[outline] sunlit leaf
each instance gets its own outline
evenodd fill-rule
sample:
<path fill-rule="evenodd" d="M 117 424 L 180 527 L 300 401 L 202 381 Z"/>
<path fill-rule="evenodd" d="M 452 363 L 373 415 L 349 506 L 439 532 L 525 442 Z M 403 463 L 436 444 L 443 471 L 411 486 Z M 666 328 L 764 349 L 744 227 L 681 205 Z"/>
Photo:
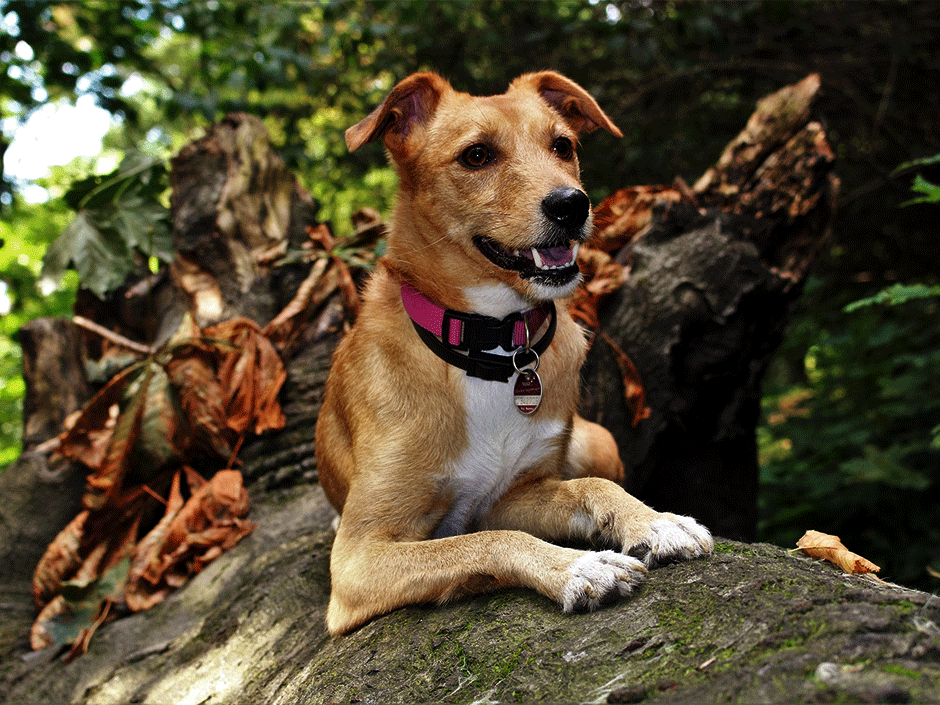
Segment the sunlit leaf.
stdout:
<path fill-rule="evenodd" d="M 878 572 L 881 568 L 870 561 L 848 550 L 841 542 L 839 537 L 812 530 L 808 530 L 797 542 L 797 546 L 808 556 L 829 561 L 841 568 L 848 573 L 863 573 Z"/>
<path fill-rule="evenodd" d="M 210 338 L 226 341 L 230 346 L 220 347 L 223 357 L 218 373 L 225 395 L 228 427 L 240 435 L 248 431 L 260 433 L 266 430 L 284 427 L 285 419 L 277 398 L 286 376 L 286 371 L 280 358 L 271 342 L 262 333 L 256 323 L 239 317 L 206 329 L 205 334 Z"/>

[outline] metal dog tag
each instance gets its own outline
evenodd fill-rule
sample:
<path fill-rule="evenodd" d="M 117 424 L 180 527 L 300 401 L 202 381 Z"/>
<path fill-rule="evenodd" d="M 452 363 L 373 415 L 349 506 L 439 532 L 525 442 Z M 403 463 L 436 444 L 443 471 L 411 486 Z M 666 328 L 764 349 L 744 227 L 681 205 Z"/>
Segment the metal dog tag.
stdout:
<path fill-rule="evenodd" d="M 532 369 L 523 369 L 519 373 L 515 383 L 513 392 L 514 402 L 521 414 L 530 415 L 535 412 L 541 403 L 542 395 L 542 387 L 540 378 L 536 372 Z"/>

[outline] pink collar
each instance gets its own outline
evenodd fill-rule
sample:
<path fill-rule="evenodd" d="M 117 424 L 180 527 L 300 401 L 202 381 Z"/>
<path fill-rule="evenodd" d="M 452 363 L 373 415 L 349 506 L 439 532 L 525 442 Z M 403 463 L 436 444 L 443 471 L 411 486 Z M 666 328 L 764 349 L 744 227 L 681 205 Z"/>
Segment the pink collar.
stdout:
<path fill-rule="evenodd" d="M 456 350 L 473 351 L 485 351 L 501 347 L 508 353 L 523 347 L 531 346 L 532 341 L 527 339 L 526 326 L 530 336 L 535 334 L 554 310 L 553 302 L 548 302 L 527 311 L 514 313 L 502 319 L 443 308 L 405 282 L 401 284 L 401 297 L 404 308 L 415 324 L 440 339 L 443 344 Z"/>

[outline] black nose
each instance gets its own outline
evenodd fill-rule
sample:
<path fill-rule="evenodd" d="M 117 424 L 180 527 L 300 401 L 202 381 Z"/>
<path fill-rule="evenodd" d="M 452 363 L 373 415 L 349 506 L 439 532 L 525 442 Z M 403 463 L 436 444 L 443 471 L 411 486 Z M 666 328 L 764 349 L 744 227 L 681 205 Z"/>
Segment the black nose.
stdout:
<path fill-rule="evenodd" d="M 579 230 L 588 217 L 590 210 L 590 200 L 584 192 L 576 188 L 570 187 L 558 187 L 549 192 L 544 198 L 540 206 L 545 216 L 567 230 L 572 231 Z"/>

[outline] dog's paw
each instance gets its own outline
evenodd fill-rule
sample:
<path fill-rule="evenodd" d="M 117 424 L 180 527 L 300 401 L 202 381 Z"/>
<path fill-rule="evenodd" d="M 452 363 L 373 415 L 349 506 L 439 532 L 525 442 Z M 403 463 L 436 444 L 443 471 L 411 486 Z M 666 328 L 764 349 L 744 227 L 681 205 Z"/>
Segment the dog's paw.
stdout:
<path fill-rule="evenodd" d="M 668 513 L 660 513 L 650 523 L 647 536 L 628 550 L 627 554 L 640 560 L 649 568 L 668 563 L 695 558 L 712 553 L 714 548 L 713 539 L 708 529 L 689 517 Z"/>
<path fill-rule="evenodd" d="M 570 564 L 568 568 L 569 577 L 563 588 L 562 597 L 562 605 L 565 612 L 593 610 L 622 596 L 630 595 L 635 585 L 642 581 L 647 571 L 643 563 L 632 557 L 610 550 L 599 552 L 586 552 Z"/>

